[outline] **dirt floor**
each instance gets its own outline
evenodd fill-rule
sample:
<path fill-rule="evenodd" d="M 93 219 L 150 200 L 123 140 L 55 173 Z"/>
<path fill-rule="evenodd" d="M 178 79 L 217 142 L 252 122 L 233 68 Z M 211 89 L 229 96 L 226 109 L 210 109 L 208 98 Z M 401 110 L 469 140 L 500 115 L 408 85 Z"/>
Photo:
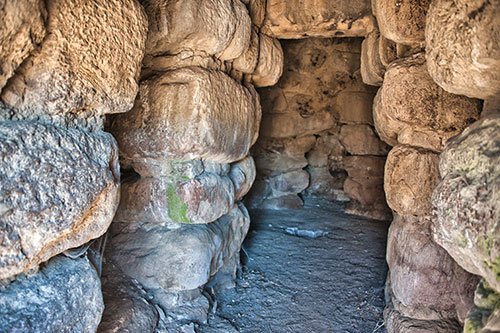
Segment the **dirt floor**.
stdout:
<path fill-rule="evenodd" d="M 251 212 L 252 226 L 244 245 L 243 266 L 235 289 L 230 289 L 216 295 L 209 326 L 199 328 L 201 333 L 226 332 L 257 333 L 278 332 L 298 332 L 303 333 L 344 332 L 361 333 L 384 332 L 382 313 L 384 305 L 384 286 L 387 270 L 385 259 L 385 251 L 388 223 L 361 218 L 341 213 L 341 207 L 326 201 L 308 199 L 303 209 L 274 211 L 270 210 L 255 210 Z"/>

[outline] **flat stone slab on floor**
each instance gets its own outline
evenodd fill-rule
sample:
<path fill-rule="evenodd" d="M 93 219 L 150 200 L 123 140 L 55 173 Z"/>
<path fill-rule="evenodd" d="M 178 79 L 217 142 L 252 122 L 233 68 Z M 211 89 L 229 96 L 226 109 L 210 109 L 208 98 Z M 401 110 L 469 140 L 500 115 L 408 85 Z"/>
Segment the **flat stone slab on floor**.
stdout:
<path fill-rule="evenodd" d="M 242 258 L 244 265 L 235 289 L 227 290 L 216 296 L 216 313 L 207 327 L 200 327 L 200 332 L 222 332 L 215 327 L 221 320 L 232 325 L 235 332 L 248 333 L 268 332 L 273 333 L 307 332 L 316 333 L 344 332 L 355 333 L 385 333 L 382 314 L 384 306 L 384 288 L 387 269 L 385 258 L 388 222 L 381 222 L 344 214 L 341 206 L 324 200 L 308 199 L 303 209 L 273 211 L 269 210 L 251 210 L 252 221 L 251 230 L 244 244 Z"/>

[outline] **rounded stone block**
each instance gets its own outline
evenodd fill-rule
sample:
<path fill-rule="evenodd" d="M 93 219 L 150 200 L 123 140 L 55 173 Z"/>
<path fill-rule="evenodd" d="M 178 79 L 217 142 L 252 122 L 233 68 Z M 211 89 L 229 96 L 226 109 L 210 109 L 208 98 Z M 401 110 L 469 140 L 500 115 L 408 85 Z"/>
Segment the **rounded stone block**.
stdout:
<path fill-rule="evenodd" d="M 99 0 L 93 1 L 58 0 L 47 2 L 47 14 L 46 37 L 38 48 L 31 53 L 16 70 L 15 74 L 1 92 L 1 100 L 20 114 L 27 117 L 43 114 L 102 114 L 126 112 L 132 107 L 137 91 L 137 83 L 143 55 L 147 29 L 146 18 L 140 5 L 136 0 Z"/>
<path fill-rule="evenodd" d="M 387 38 L 395 42 L 405 44 L 412 44 L 419 43 L 424 41 L 426 16 L 431 0 L 374 0 L 374 4 L 378 25 L 382 34 Z"/>
<path fill-rule="evenodd" d="M 441 155 L 439 167 L 443 179 L 436 188 L 433 197 L 433 203 L 435 216 L 433 232 L 435 241 L 445 248 L 456 261 L 469 272 L 482 276 L 494 290 L 500 293 L 500 154 L 500 115 L 482 119 L 468 128 L 459 136 L 452 141 Z"/>
<path fill-rule="evenodd" d="M 426 55 L 430 76 L 444 89 L 452 93 L 483 99 L 488 99 L 500 94 L 500 24 L 500 0 L 491 1 L 483 0 L 466 1 L 444 0 L 434 0 L 430 6 L 427 18 L 426 34 Z"/>
<path fill-rule="evenodd" d="M 0 204 L 0 279 L 8 278 L 27 270 L 70 248 L 76 247 L 102 235 L 107 229 L 117 208 L 119 195 L 119 180 L 118 149 L 112 136 L 104 132 L 88 132 L 76 129 L 69 129 L 32 122 L 0 122 Z"/>
<path fill-rule="evenodd" d="M 248 193 L 254 182 L 256 177 L 256 168 L 254 160 L 250 155 L 242 160 L 232 164 L 228 175 L 233 183 L 235 191 L 235 200 L 240 200 Z"/>
<path fill-rule="evenodd" d="M 195 67 L 189 67 L 161 73 L 142 82 L 138 98 L 133 109 L 129 112 L 113 119 L 110 129 L 118 141 L 122 158 L 132 162 L 147 158 L 165 158 L 179 160 L 204 159 L 220 163 L 228 163 L 242 159 L 247 155 L 250 147 L 257 138 L 261 112 L 258 95 L 251 85 L 243 86 L 222 72 Z"/>
<path fill-rule="evenodd" d="M 251 19 L 245 6 L 241 1 L 225 0 L 198 0 L 178 1 L 156 0 L 147 0 L 142 2 L 149 19 L 149 29 L 145 52 L 150 55 L 175 54 L 185 51 L 191 51 L 195 53 L 213 55 L 223 60 L 229 60 L 234 59 L 241 55 L 249 46 L 251 31 Z"/>
<path fill-rule="evenodd" d="M 385 71 L 385 67 L 381 61 L 380 56 L 379 50 L 380 36 L 378 32 L 373 32 L 366 36 L 362 43 L 361 56 L 361 65 L 360 70 L 363 82 L 366 84 L 376 86 L 381 86 L 384 78 Z"/>
<path fill-rule="evenodd" d="M 49 261 L 40 271 L 29 276 L 22 276 L 0 289 L 0 331 L 5 332 L 96 332 L 104 307 L 99 276 L 87 258 L 72 259 L 62 256 L 57 256 Z"/>
<path fill-rule="evenodd" d="M 384 187 L 388 204 L 391 209 L 402 215 L 411 215 L 420 216 L 428 214 L 431 209 L 431 199 L 432 193 L 439 181 L 439 171 L 438 167 L 439 159 L 439 155 L 423 149 L 407 146 L 395 146 L 388 155 L 385 166 Z"/>
<path fill-rule="evenodd" d="M 249 75 L 249 81 L 257 87 L 263 87 L 272 86 L 276 84 L 283 73 L 284 55 L 281 45 L 278 39 L 273 38 L 261 33 L 259 35 L 259 46 L 258 48 L 259 52 L 257 65 L 253 73 Z"/>
<path fill-rule="evenodd" d="M 381 139 L 393 146 L 400 144 L 410 145 L 424 148 L 439 152 L 443 150 L 447 140 L 459 133 L 478 118 L 481 108 L 481 103 L 477 100 L 448 93 L 436 84 L 428 74 L 423 54 L 412 57 L 396 61 L 387 70 L 383 84 L 374 101 L 373 114 L 376 129 Z"/>

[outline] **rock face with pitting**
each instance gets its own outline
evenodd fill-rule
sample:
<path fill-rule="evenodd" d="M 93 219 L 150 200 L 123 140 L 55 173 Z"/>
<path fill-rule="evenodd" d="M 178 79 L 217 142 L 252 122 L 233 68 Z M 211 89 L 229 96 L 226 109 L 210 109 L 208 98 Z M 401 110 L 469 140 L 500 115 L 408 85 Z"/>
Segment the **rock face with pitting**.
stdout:
<path fill-rule="evenodd" d="M 0 225 L 0 279 L 8 278 L 34 267 L 66 249 L 78 246 L 102 235 L 110 224 L 118 204 L 119 192 L 119 171 L 117 146 L 111 135 L 103 132 L 90 132 L 25 121 L 23 122 L 0 122 L 0 129 Z"/>
<path fill-rule="evenodd" d="M 500 25 L 498 19 L 500 12 L 500 1 L 496 0 L 489 1 L 485 0 L 466 1 L 462 0 L 433 0 L 428 11 L 426 30 L 426 55 L 430 76 L 444 89 L 452 93 L 484 99 L 494 97 L 500 93 L 500 46 L 498 42 L 500 38 Z"/>
<path fill-rule="evenodd" d="M 500 292 L 499 276 L 500 272 L 500 195 L 500 116 L 496 115 L 482 119 L 472 125 L 450 143 L 441 156 L 439 167 L 442 179 L 435 191 L 433 197 L 433 204 L 436 217 L 433 230 L 436 242 L 445 248 L 460 265 L 472 273 L 482 276 L 495 291 Z"/>
<path fill-rule="evenodd" d="M 129 112 L 115 118 L 110 129 L 117 139 L 122 157 L 133 162 L 142 158 L 166 158 L 182 160 L 201 158 L 221 163 L 233 162 L 245 157 L 250 147 L 255 141 L 257 137 L 261 111 L 257 94 L 251 86 L 244 87 L 222 72 L 204 69 L 199 67 L 189 67 L 161 73 L 141 83 L 138 99 L 133 109 Z"/>
<path fill-rule="evenodd" d="M 427 71 L 423 55 L 416 56 L 400 60 L 392 64 L 386 72 L 384 82 L 375 99 L 373 110 L 375 125 L 378 133 L 382 139 L 391 145 L 402 144 L 425 148 L 439 152 L 443 149 L 448 139 L 458 134 L 478 118 L 481 107 L 480 101 L 452 94 L 445 91 L 433 82 Z"/>
<path fill-rule="evenodd" d="M 253 8 L 265 6 L 265 16 L 261 30 L 268 35 L 282 39 L 297 39 L 310 36 L 315 37 L 358 36 L 364 36 L 373 29 L 374 25 L 373 18 L 370 14 L 371 9 L 369 1 L 359 0 L 351 1 L 343 0 L 339 1 L 317 0 L 269 0 L 265 2 L 261 0 L 259 4 Z"/>
<path fill-rule="evenodd" d="M 431 199 L 432 193 L 439 181 L 439 172 L 438 168 L 439 156 L 433 152 L 418 148 L 407 146 L 395 146 L 388 155 L 385 167 L 384 185 L 388 206 L 401 215 L 414 215 L 419 216 L 429 214 L 431 209 Z"/>
<path fill-rule="evenodd" d="M 389 232 L 387 250 L 387 260 L 390 270 L 390 290 L 392 294 L 392 302 L 395 309 L 403 316 L 419 320 L 438 320 L 443 319 L 454 320 L 458 323 L 463 321 L 472 306 L 473 293 L 479 279 L 462 269 L 440 246 L 433 242 L 431 231 L 431 222 L 428 217 L 420 218 L 396 215 L 391 225 Z"/>
<path fill-rule="evenodd" d="M 375 13 L 381 34 L 387 38 L 395 42 L 405 44 L 414 44 L 423 42 L 425 29 L 426 16 L 431 0 L 373 0 Z"/>
<path fill-rule="evenodd" d="M 113 236 L 110 241 L 111 257 L 118 267 L 126 274 L 135 279 L 148 290 L 159 292 L 171 292 L 195 289 L 207 283 L 209 278 L 213 275 L 234 255 L 238 253 L 249 226 L 249 216 L 243 205 L 235 206 L 228 214 L 222 217 L 218 221 L 204 225 L 184 225 L 178 229 L 172 230 L 158 226 L 149 225 L 129 233 L 122 232 Z"/>
<path fill-rule="evenodd" d="M 27 116 L 42 114 L 90 113 L 95 114 L 117 113 L 128 111 L 132 106 L 137 90 L 137 83 L 146 35 L 146 20 L 141 7 L 135 0 L 117 1 L 101 0 L 89 2 L 56 0 L 47 3 L 47 20 L 46 37 L 41 43 L 40 47 L 33 51 L 22 63 L 2 91 L 1 100 L 6 104 L 16 109 L 18 113 Z"/>
<path fill-rule="evenodd" d="M 57 256 L 46 263 L 39 272 L 29 276 L 22 276 L 0 290 L 0 331 L 6 332 L 95 332 L 100 321 L 104 307 L 99 276 L 87 258 L 72 259 L 62 256 Z"/>
<path fill-rule="evenodd" d="M 0 27 L 0 91 L 5 85 L 8 79 L 13 75 L 15 70 L 24 60 L 42 41 L 45 35 L 45 9 L 42 0 L 21 0 L 17 1 L 4 1 L 0 10 L 0 19 L 3 23 Z"/>
<path fill-rule="evenodd" d="M 222 60 L 229 60 L 237 58 L 248 48 L 250 42 L 251 28 L 251 21 L 245 6 L 241 1 L 227 0 L 199 0 L 179 1 L 157 0 L 145 0 L 143 4 L 149 19 L 149 29 L 146 50 L 147 54 L 176 54 L 186 50 L 201 54 L 215 55 Z"/>
<path fill-rule="evenodd" d="M 250 81 L 257 87 L 263 87 L 272 86 L 277 83 L 283 72 L 284 54 L 279 40 L 270 37 L 264 34 L 259 34 L 258 55 L 257 63 L 255 69 L 249 77 Z"/>

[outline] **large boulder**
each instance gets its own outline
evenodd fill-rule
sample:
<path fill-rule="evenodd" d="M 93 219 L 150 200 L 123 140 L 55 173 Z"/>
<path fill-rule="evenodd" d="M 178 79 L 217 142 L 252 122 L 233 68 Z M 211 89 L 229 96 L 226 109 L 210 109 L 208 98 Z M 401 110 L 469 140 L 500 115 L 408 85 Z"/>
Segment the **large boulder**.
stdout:
<path fill-rule="evenodd" d="M 109 255 L 115 263 L 125 274 L 139 282 L 146 290 L 153 291 L 157 290 L 170 291 L 192 290 L 203 285 L 234 255 L 238 253 L 249 226 L 249 214 L 241 203 L 215 222 L 203 225 L 184 225 L 179 228 L 172 230 L 159 225 L 146 225 L 133 231 L 118 233 L 111 238 L 109 246 Z"/>
<path fill-rule="evenodd" d="M 405 44 L 414 44 L 424 42 L 426 16 L 431 0 L 374 0 L 375 11 L 380 32 L 387 38 L 395 42 Z"/>
<path fill-rule="evenodd" d="M 431 3 L 428 14 L 425 33 L 426 45 L 426 55 L 430 76 L 445 90 L 455 94 L 484 99 L 491 98 L 500 93 L 500 46 L 498 42 L 500 38 L 500 0 L 475 0 L 471 1 L 459 0 L 436 0 Z"/>
<path fill-rule="evenodd" d="M 369 1 L 359 0 L 352 1 L 344 0 L 337 1 L 321 0 L 268 0 L 266 4 L 265 19 L 261 28 L 264 33 L 282 39 L 296 39 L 311 36 L 323 37 L 354 36 L 364 36 L 374 28 L 374 21 L 371 15 L 371 7 Z"/>
<path fill-rule="evenodd" d="M 257 138 L 261 112 L 258 95 L 251 85 L 244 87 L 222 72 L 195 67 L 189 67 L 161 73 L 142 82 L 138 98 L 133 109 L 129 112 L 113 119 L 110 129 L 118 141 L 122 158 L 132 164 L 148 158 L 161 158 L 185 160 L 202 158 L 220 163 L 227 163 L 239 160 L 246 156 L 250 147 Z"/>
<path fill-rule="evenodd" d="M 393 306 L 404 316 L 420 320 L 436 320 L 447 319 L 463 322 L 468 312 L 473 305 L 473 294 L 477 284 L 478 278 L 462 269 L 448 254 L 445 250 L 432 240 L 431 223 L 428 218 L 405 217 L 396 215 L 389 230 L 387 249 L 387 260 L 389 268 L 390 286 Z"/>
<path fill-rule="evenodd" d="M 469 313 L 464 325 L 464 333 L 481 333 L 500 332 L 500 294 L 490 288 L 487 282 L 481 281 L 477 286 L 474 298 L 474 308 Z"/>
<path fill-rule="evenodd" d="M 38 272 L 28 276 L 21 276 L 0 290 L 0 332 L 95 332 L 100 321 L 104 307 L 99 276 L 87 258 L 72 259 L 62 256 L 57 256 L 52 259 Z"/>
<path fill-rule="evenodd" d="M 116 143 L 110 134 L 102 132 L 88 132 L 76 129 L 69 129 L 33 122 L 23 121 L 21 122 L 0 122 L 0 213 L 0 279 L 8 278 L 34 267 L 66 249 L 79 246 L 103 234 L 110 224 L 118 204 L 119 192 L 119 178 L 118 151 Z"/>
<path fill-rule="evenodd" d="M 46 15 L 44 2 L 40 0 L 21 0 L 19 1 L 4 1 L 0 10 L 0 19 L 3 23 L 0 27 L 0 91 L 5 85 L 7 81 L 14 73 L 17 68 L 42 41 L 45 36 L 45 23 Z"/>
<path fill-rule="evenodd" d="M 64 0 L 47 1 L 47 15 L 46 36 L 39 47 L 30 54 L 17 69 L 1 93 L 0 99 L 26 117 L 41 114 L 100 114 L 126 112 L 132 107 L 137 91 L 137 82 L 144 50 L 147 29 L 146 18 L 140 5 L 136 0 L 100 0 L 92 1 Z M 35 20 L 38 14 L 35 10 L 32 14 Z"/>
<path fill-rule="evenodd" d="M 453 140 L 441 155 L 439 166 L 442 179 L 435 191 L 433 197 L 433 204 L 436 217 L 434 221 L 434 238 L 438 244 L 444 247 L 459 264 L 470 272 L 484 277 L 493 289 L 500 292 L 500 190 L 500 116 L 495 116 L 482 119 L 468 128 L 459 136 Z"/>
<path fill-rule="evenodd" d="M 142 2 L 149 19 L 149 29 L 145 52 L 151 55 L 176 54 L 185 51 L 191 51 L 195 53 L 213 55 L 218 57 L 222 60 L 229 60 L 237 58 L 248 48 L 250 42 L 251 28 L 251 21 L 245 6 L 241 1 L 227 0 L 191 0 L 185 1 L 147 0 Z"/>
<path fill-rule="evenodd" d="M 479 101 L 462 96 L 455 95 L 447 92 L 437 85 L 428 74 L 424 58 L 420 53 L 419 55 L 394 62 L 387 70 L 383 84 L 376 97 L 374 103 L 373 112 L 376 130 L 382 139 L 391 145 L 402 144 L 410 145 L 438 151 L 443 149 L 448 139 L 458 134 L 478 118 L 481 106 Z"/>
<path fill-rule="evenodd" d="M 391 209 L 402 215 L 409 215 L 422 216 L 430 213 L 432 193 L 439 182 L 439 171 L 438 167 L 439 159 L 439 155 L 424 149 L 407 146 L 396 146 L 389 153 L 385 166 L 384 187 L 388 204 Z"/>

